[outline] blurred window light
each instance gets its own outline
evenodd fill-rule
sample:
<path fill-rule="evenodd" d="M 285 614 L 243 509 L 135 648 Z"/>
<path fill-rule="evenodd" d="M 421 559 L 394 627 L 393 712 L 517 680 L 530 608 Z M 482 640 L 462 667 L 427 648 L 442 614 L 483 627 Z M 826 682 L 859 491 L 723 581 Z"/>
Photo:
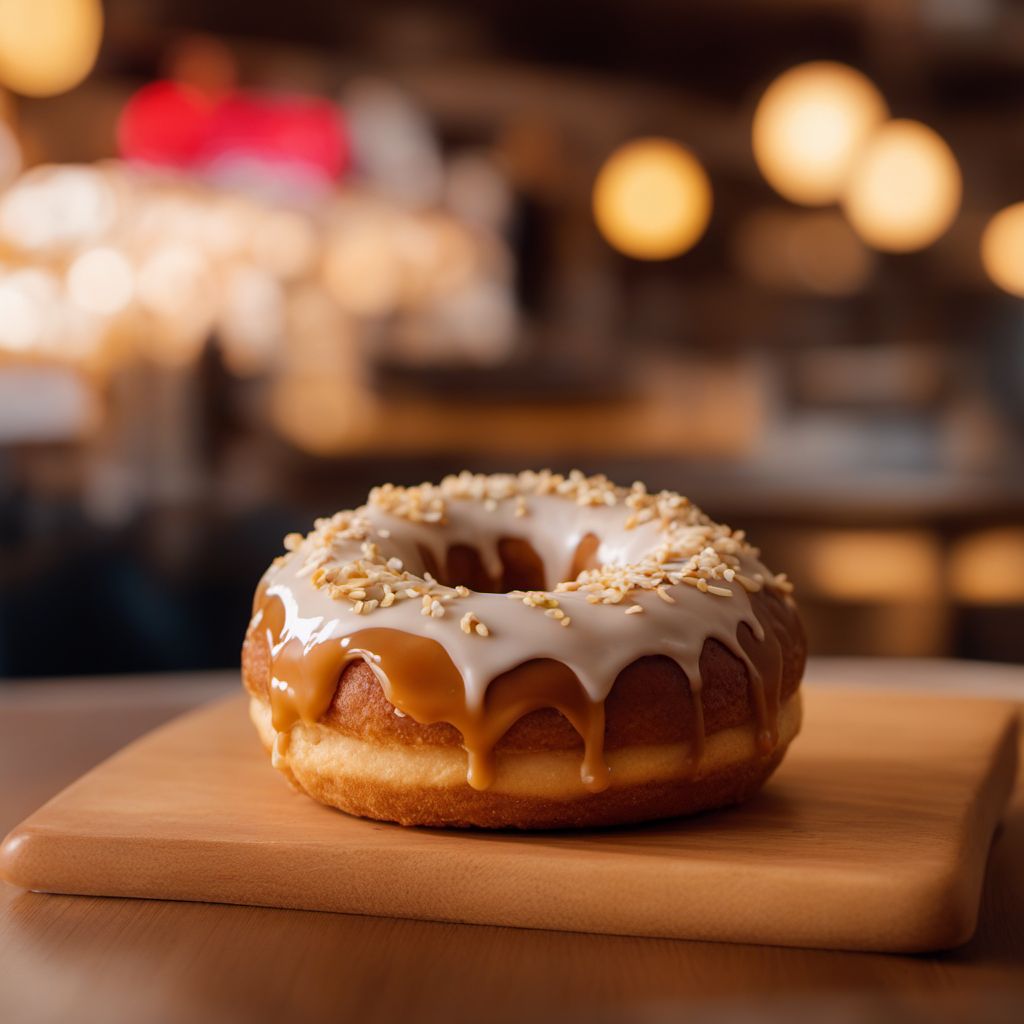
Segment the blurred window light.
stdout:
<path fill-rule="evenodd" d="M 1003 209 L 994 215 L 985 227 L 981 240 L 981 259 L 985 270 L 991 280 L 1000 288 L 1012 295 L 1024 298 L 1024 202 L 1019 202 Z"/>
<path fill-rule="evenodd" d="M 955 599 L 966 604 L 999 605 L 1024 603 L 1024 527 L 1003 527 L 979 531 L 959 539 L 951 549 L 949 563 L 950 586 Z"/>
<path fill-rule="evenodd" d="M 786 199 L 805 205 L 825 205 L 838 200 L 857 155 L 872 132 L 889 116 L 886 102 L 874 85 L 859 71 L 840 63 L 823 61 L 797 65 L 776 78 L 762 96 L 755 111 L 752 133 L 753 152 L 760 171 L 771 186 Z"/>
<path fill-rule="evenodd" d="M 908 252 L 924 248 L 939 238 L 951 225 L 959 210 L 962 190 L 960 169 L 952 150 L 935 131 L 922 123 L 910 120 L 894 120 L 884 125 L 869 139 L 854 166 L 843 196 L 843 209 L 852 226 L 866 243 L 881 251 Z"/>
<path fill-rule="evenodd" d="M 100 0 L 0 0 L 0 83 L 21 94 L 36 97 L 50 96 L 69 90 L 81 82 L 93 68 L 99 49 L 103 31 L 103 10 Z"/>
<path fill-rule="evenodd" d="M 667 138 L 643 138 L 627 143 L 612 154 L 600 170 L 593 189 L 593 212 L 599 230 L 609 244 L 624 254 L 638 259 L 661 260 L 678 256 L 693 247 L 704 233 L 711 215 L 712 193 L 710 182 L 704 168 L 688 150 Z"/>
<path fill-rule="evenodd" d="M 934 536 L 923 531 L 865 530 L 834 530 L 807 533 L 801 546 L 806 563 L 800 575 L 816 594 L 841 601 L 891 603 L 906 601 L 937 601 L 943 593 L 939 544 Z"/>
<path fill-rule="evenodd" d="M 110 247 L 98 247 L 79 254 L 70 265 L 67 276 L 68 292 L 71 298 L 81 309 L 97 314 L 110 316 L 121 311 L 129 305 L 134 291 L 134 276 L 132 266 L 122 253 Z"/>

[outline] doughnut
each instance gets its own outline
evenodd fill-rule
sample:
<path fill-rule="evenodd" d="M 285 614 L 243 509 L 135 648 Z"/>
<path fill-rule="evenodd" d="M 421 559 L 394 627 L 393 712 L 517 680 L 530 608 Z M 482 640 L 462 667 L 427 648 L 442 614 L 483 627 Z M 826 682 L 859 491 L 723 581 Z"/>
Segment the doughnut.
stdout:
<path fill-rule="evenodd" d="M 274 765 L 301 793 L 353 815 L 406 825 L 531 829 L 560 829 L 616 825 L 684 815 L 741 802 L 759 790 L 781 761 L 801 722 L 800 685 L 807 647 L 788 579 L 767 570 L 742 532 L 714 522 L 680 493 L 617 486 L 605 477 L 528 471 L 517 474 L 455 474 L 434 485 L 376 487 L 364 505 L 316 521 L 308 535 L 291 534 L 258 586 L 241 655 L 252 721 Z"/>

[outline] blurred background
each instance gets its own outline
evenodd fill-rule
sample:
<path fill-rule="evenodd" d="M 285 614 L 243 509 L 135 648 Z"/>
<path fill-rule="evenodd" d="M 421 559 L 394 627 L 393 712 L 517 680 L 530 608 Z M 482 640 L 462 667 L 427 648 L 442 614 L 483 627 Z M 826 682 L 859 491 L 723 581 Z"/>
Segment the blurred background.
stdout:
<path fill-rule="evenodd" d="M 686 492 L 716 518 L 745 526 L 772 566 L 795 580 L 815 653 L 950 656 L 1024 662 L 1024 6 L 1004 0 L 590 0 L 586 2 L 321 0 L 0 0 L 0 677 L 233 666 L 256 582 L 287 532 L 362 499 L 375 482 L 414 483 L 460 469 L 579 468 Z"/>

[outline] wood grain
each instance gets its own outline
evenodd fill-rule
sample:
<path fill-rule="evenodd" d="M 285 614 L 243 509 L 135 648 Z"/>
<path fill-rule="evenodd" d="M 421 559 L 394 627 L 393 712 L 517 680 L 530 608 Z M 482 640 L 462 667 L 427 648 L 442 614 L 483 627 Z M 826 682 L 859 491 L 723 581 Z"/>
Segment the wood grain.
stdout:
<path fill-rule="evenodd" d="M 78 781 L 12 833 L 5 844 L 0 869 L 17 886 L 57 892 L 228 902 L 578 931 L 771 943 L 846 949 L 924 950 L 964 943 L 974 929 L 988 843 L 1013 781 L 1016 749 L 1014 708 L 1003 702 L 812 688 L 808 695 L 807 728 L 769 789 L 746 806 L 686 821 L 623 830 L 538 836 L 410 830 L 351 819 L 291 792 L 268 766 L 237 698 L 194 713 L 147 736 Z"/>

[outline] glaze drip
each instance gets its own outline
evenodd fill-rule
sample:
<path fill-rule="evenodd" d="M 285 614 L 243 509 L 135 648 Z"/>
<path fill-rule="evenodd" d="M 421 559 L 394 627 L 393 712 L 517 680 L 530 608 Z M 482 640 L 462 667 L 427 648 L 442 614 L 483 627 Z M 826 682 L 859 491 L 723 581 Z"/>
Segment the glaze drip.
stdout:
<path fill-rule="evenodd" d="M 555 708 L 571 723 L 583 742 L 579 781 L 583 791 L 599 792 L 611 782 L 604 756 L 605 701 L 619 673 L 638 658 L 659 653 L 675 660 L 689 681 L 697 721 L 687 764 L 698 769 L 704 741 L 699 660 L 708 639 L 716 639 L 747 666 L 760 750 L 769 754 L 776 746 L 783 653 L 769 616 L 792 613 L 787 582 L 767 571 L 742 536 L 714 523 L 678 494 L 649 495 L 639 484 L 629 490 L 579 475 L 521 474 L 517 477 L 456 477 L 426 491 L 392 488 L 362 508 L 321 521 L 307 538 L 289 537 L 290 553 L 275 561 L 257 590 L 252 627 L 263 631 L 270 651 L 274 760 L 287 760 L 287 735 L 298 722 L 314 723 L 328 710 L 345 665 L 355 657 L 367 661 L 396 711 L 424 724 L 447 722 L 460 731 L 467 754 L 467 782 L 476 789 L 488 788 L 500 769 L 493 748 L 517 720 L 537 709 Z M 783 598 L 779 602 L 751 599 L 765 587 Z"/>

